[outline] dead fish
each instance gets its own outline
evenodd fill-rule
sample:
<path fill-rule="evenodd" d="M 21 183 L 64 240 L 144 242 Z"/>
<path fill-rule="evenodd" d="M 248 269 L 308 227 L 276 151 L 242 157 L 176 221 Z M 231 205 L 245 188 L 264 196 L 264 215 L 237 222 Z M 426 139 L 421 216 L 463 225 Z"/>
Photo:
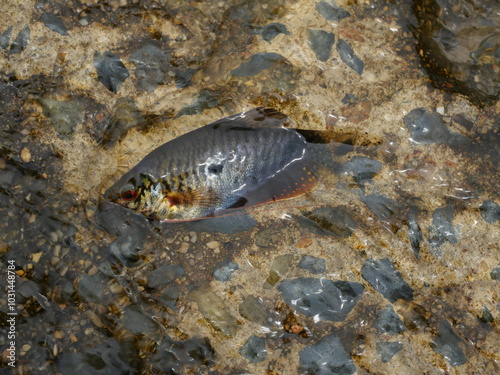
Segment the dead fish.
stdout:
<path fill-rule="evenodd" d="M 307 132 L 284 127 L 286 116 L 272 109 L 257 108 L 250 111 L 224 118 L 181 136 L 162 145 L 149 154 L 105 192 L 105 196 L 112 201 L 142 214 L 150 219 L 170 222 L 194 220 L 225 215 L 235 210 L 299 196 L 311 190 L 317 184 L 320 170 L 331 162 L 331 152 L 326 152 L 325 145 L 311 142 L 306 139 Z"/>

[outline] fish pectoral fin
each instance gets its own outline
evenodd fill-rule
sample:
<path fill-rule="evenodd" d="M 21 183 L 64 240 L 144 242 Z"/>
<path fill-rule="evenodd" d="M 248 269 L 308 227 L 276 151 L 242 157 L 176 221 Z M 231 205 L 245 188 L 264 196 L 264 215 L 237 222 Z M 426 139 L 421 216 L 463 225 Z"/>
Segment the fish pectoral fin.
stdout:
<path fill-rule="evenodd" d="M 202 187 L 185 192 L 175 192 L 167 194 L 166 198 L 168 199 L 172 207 L 179 206 L 197 206 L 205 208 L 216 206 L 221 200 L 219 196 L 216 192 L 211 189 L 206 188 Z"/>

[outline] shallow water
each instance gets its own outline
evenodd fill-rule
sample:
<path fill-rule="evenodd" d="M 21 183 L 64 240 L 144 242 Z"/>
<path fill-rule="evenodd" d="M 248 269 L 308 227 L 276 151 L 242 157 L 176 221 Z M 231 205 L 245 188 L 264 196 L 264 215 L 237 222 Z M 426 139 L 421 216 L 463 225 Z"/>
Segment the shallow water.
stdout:
<path fill-rule="evenodd" d="M 408 24 L 414 22 L 410 4 L 377 2 L 359 4 L 263 0 L 247 2 L 75 2 L 67 4 L 20 1 L 1 6 L 0 32 L 1 64 L 0 254 L 4 270 L 0 283 L 16 300 L 0 300 L 2 368 L 16 374 L 105 374 L 128 373 L 207 374 L 332 374 L 404 373 L 499 374 L 500 258 L 499 137 L 500 121 L 498 100 L 477 106 L 459 94 L 445 93 L 433 87 L 422 68 Z M 248 214 L 176 224 L 153 222 L 104 200 L 101 193 L 149 152 L 166 141 L 218 119 L 258 106 L 270 106 L 288 115 L 293 127 L 314 130 L 333 130 L 356 145 L 336 152 L 339 172 L 324 177 L 317 188 L 305 196 L 276 205 L 259 207 Z"/>

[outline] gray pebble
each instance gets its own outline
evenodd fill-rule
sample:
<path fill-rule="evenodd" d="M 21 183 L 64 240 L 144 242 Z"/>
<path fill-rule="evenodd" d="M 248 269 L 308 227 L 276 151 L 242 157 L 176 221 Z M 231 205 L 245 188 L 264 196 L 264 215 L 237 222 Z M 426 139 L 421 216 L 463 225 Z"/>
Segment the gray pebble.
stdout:
<path fill-rule="evenodd" d="M 73 134 L 77 125 L 83 121 L 84 114 L 84 106 L 79 100 L 58 100 L 47 98 L 41 98 L 40 102 L 42 105 L 43 114 L 50 119 L 52 125 L 60 138 L 67 138 Z"/>
<path fill-rule="evenodd" d="M 375 321 L 373 325 L 377 330 L 378 334 L 393 334 L 400 333 L 406 330 L 404 325 L 397 314 L 393 310 L 392 306 L 388 305 L 386 309 L 382 310 L 379 316 Z"/>
<path fill-rule="evenodd" d="M 267 358 L 265 338 L 252 335 L 246 342 L 240 350 L 240 354 L 251 362 L 256 363 L 263 361 Z"/>
<path fill-rule="evenodd" d="M 10 47 L 10 53 L 13 54 L 21 53 L 27 46 L 29 41 L 30 33 L 30 29 L 28 25 L 26 25 L 18 34 L 17 36 L 12 43 Z"/>
<path fill-rule="evenodd" d="M 458 243 L 457 233 L 452 222 L 455 210 L 454 205 L 450 202 L 447 206 L 436 209 L 433 214 L 433 218 L 431 226 L 429 227 L 428 238 L 432 253 L 437 257 L 441 256 L 440 246 L 446 242 L 450 242 L 452 244 Z"/>
<path fill-rule="evenodd" d="M 91 276 L 85 275 L 80 281 L 78 285 L 78 292 L 82 298 L 89 302 L 97 303 L 101 301 L 104 296 L 104 292 L 103 287 L 104 283 L 100 283 L 96 278 Z"/>
<path fill-rule="evenodd" d="M 298 278 L 284 280 L 278 284 L 277 288 L 288 305 L 297 311 L 309 317 L 316 316 L 318 320 L 337 321 L 343 321 L 361 296 L 364 290 L 363 286 L 359 283 L 342 281 L 333 281 L 322 278 Z"/>
<path fill-rule="evenodd" d="M 45 26 L 52 31 L 59 33 L 60 35 L 67 36 L 69 35 L 65 26 L 62 19 L 58 16 L 54 14 L 50 13 L 46 13 L 41 16 L 41 19 Z"/>
<path fill-rule="evenodd" d="M 492 224 L 493 224 L 500 220 L 500 206 L 493 201 L 491 200 L 487 200 L 483 202 L 483 203 L 480 207 L 480 213 L 482 217 L 487 223 Z"/>
<path fill-rule="evenodd" d="M 175 117 L 176 118 L 186 115 L 193 115 L 198 114 L 207 109 L 216 107 L 218 104 L 218 99 L 217 95 L 213 92 L 209 90 L 204 90 L 204 89 L 200 91 L 194 103 L 188 105 L 182 108 Z M 220 218 L 215 218 L 217 219 L 203 220 L 201 221 L 207 221 L 216 220 Z"/>
<path fill-rule="evenodd" d="M 417 219 L 417 212 L 415 207 L 412 207 L 408 212 L 407 216 L 408 234 L 411 246 L 414 254 L 417 259 L 420 259 L 420 252 L 421 244 L 423 240 L 423 236 L 419 225 Z"/>
<path fill-rule="evenodd" d="M 185 274 L 184 270 L 181 266 L 177 265 L 163 265 L 152 271 L 150 273 L 147 278 L 147 287 L 154 289 L 172 283 L 176 279 L 184 275 Z"/>
<path fill-rule="evenodd" d="M 339 39 L 336 46 L 336 49 L 342 61 L 353 70 L 360 75 L 363 73 L 364 68 L 364 64 L 362 60 L 357 57 L 351 47 L 343 40 Z"/>
<path fill-rule="evenodd" d="M 500 264 L 491 271 L 490 276 L 492 280 L 500 281 Z"/>
<path fill-rule="evenodd" d="M 158 324 L 149 317 L 145 315 L 141 308 L 136 305 L 132 305 L 125 308 L 123 314 L 122 323 L 125 329 L 126 329 L 135 335 L 141 335 L 158 330 Z"/>
<path fill-rule="evenodd" d="M 370 194 L 372 195 L 361 195 L 360 198 L 363 203 L 367 205 L 371 212 L 375 214 L 380 220 L 387 220 L 391 218 L 397 211 L 398 206 L 396 202 L 385 195 Z"/>
<path fill-rule="evenodd" d="M 360 156 L 354 156 L 352 159 L 344 164 L 344 171 L 352 174 L 355 181 L 361 184 L 366 181 L 371 179 L 382 169 L 382 164 L 378 161 L 374 159 L 366 157 Z"/>
<path fill-rule="evenodd" d="M 403 346 L 402 343 L 398 342 L 388 342 L 382 341 L 376 343 L 376 349 L 379 356 L 382 362 L 385 363 L 389 362 L 395 354 L 396 354 L 401 350 Z"/>
<path fill-rule="evenodd" d="M 98 80 L 109 90 L 116 93 L 121 85 L 129 75 L 128 71 L 118 55 L 107 51 L 102 54 L 98 51 L 94 54 L 94 66 L 98 74 Z"/>
<path fill-rule="evenodd" d="M 330 21 L 338 21 L 351 15 L 349 12 L 341 8 L 336 6 L 335 3 L 331 4 L 325 1 L 321 1 L 316 4 L 316 10 L 326 19 Z"/>
<path fill-rule="evenodd" d="M 137 65 L 136 66 L 135 75 L 138 81 L 137 84 L 137 88 L 149 92 L 153 92 L 157 86 L 165 81 L 167 71 L 172 67 L 168 61 L 169 57 L 163 50 L 152 44 L 146 44 L 131 54 L 129 61 Z"/>
<path fill-rule="evenodd" d="M 306 270 L 314 274 L 320 274 L 325 272 L 326 270 L 326 263 L 324 259 L 308 255 L 303 255 L 303 256 L 298 266 L 298 267 Z"/>
<path fill-rule="evenodd" d="M 287 29 L 286 26 L 280 23 L 270 23 L 266 25 L 261 27 L 260 26 L 254 27 L 253 28 L 253 32 L 257 34 L 261 34 L 263 39 L 268 42 L 269 42 L 273 39 L 278 35 L 280 34 L 284 34 L 288 35 L 290 34 Z"/>
<path fill-rule="evenodd" d="M 262 326 L 268 326 L 269 324 L 268 318 L 269 314 L 263 307 L 257 298 L 252 296 L 248 296 L 239 306 L 239 312 L 241 316 L 248 320 L 258 324 Z"/>
<path fill-rule="evenodd" d="M 307 29 L 308 40 L 311 48 L 314 52 L 319 61 L 327 61 L 331 53 L 335 38 L 334 34 L 323 30 L 319 30 Z"/>
<path fill-rule="evenodd" d="M 224 282 L 229 281 L 231 276 L 234 271 L 239 269 L 239 267 L 237 263 L 231 261 L 231 260 L 228 259 L 223 261 L 217 263 L 217 264 L 213 273 L 214 278 L 219 281 Z"/>
<path fill-rule="evenodd" d="M 276 65 L 281 62 L 283 63 L 287 61 L 285 58 L 278 54 L 273 52 L 268 53 L 259 53 L 252 55 L 249 61 L 243 63 L 237 68 L 231 71 L 231 74 L 238 77 L 253 76 L 258 74 L 264 70 L 270 69 Z"/>
<path fill-rule="evenodd" d="M 413 299 L 413 289 L 408 285 L 399 272 L 395 270 L 393 263 L 386 259 L 379 260 L 371 259 L 365 260 L 365 262 L 361 270 L 362 277 L 372 285 L 372 287 L 380 293 L 391 302 L 395 302 L 399 299 L 409 300 Z"/>
<path fill-rule="evenodd" d="M 300 223 L 303 227 L 316 234 L 340 237 L 348 237 L 352 235 L 354 229 L 358 226 L 356 222 L 349 212 L 343 207 L 333 207 L 327 206 L 303 213 L 298 219 Z"/>
<path fill-rule="evenodd" d="M 9 26 L 5 31 L 0 34 L 0 49 L 6 50 L 9 45 L 11 36 L 12 33 L 13 27 L 14 26 Z"/>
<path fill-rule="evenodd" d="M 449 362 L 451 366 L 461 366 L 467 362 L 467 358 L 461 346 L 465 345 L 465 343 L 454 331 L 450 324 L 446 321 L 441 321 L 439 325 L 439 329 L 437 337 L 430 343 L 433 350 L 444 357 Z"/>
<path fill-rule="evenodd" d="M 324 337 L 316 343 L 307 347 L 300 351 L 300 366 L 305 370 L 307 374 L 322 375 L 347 375 L 352 374 L 356 371 L 356 367 L 353 362 L 349 354 L 344 350 L 339 337 L 334 334 L 331 334 Z"/>

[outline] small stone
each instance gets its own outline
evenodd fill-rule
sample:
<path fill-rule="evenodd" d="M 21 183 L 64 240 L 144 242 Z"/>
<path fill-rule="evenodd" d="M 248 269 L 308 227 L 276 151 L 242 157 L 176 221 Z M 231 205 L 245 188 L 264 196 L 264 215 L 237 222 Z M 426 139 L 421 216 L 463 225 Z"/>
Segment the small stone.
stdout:
<path fill-rule="evenodd" d="M 498 221 L 500 220 L 500 205 L 496 204 L 493 200 L 487 200 L 483 202 L 483 203 L 480 207 L 480 213 L 482 217 L 486 222 L 490 224 L 494 224 Z"/>
<path fill-rule="evenodd" d="M 343 40 L 339 39 L 336 46 L 337 51 L 342 61 L 349 67 L 353 70 L 360 75 L 362 75 L 364 68 L 364 64 L 362 60 L 357 57 L 351 47 Z"/>
<path fill-rule="evenodd" d="M 372 287 L 380 293 L 391 302 L 394 302 L 401 298 L 409 301 L 413 299 L 413 290 L 404 280 L 399 272 L 395 270 L 393 263 L 386 259 L 379 260 L 371 259 L 365 260 L 365 262 L 361 270 L 362 277 L 372 285 Z"/>
<path fill-rule="evenodd" d="M 163 265 L 152 271 L 150 273 L 147 278 L 147 287 L 154 289 L 170 284 L 175 280 L 185 274 L 184 270 L 181 266 L 177 265 Z"/>
<path fill-rule="evenodd" d="M 184 242 L 183 242 L 180 247 L 178 251 L 179 253 L 183 254 L 187 253 L 188 250 L 190 245 L 188 244 L 190 243 Z"/>
<path fill-rule="evenodd" d="M 360 198 L 363 203 L 367 205 L 371 212 L 375 214 L 380 220 L 387 220 L 391 218 L 398 210 L 398 204 L 393 200 L 389 198 L 385 195 L 372 194 L 370 195 L 361 195 Z"/>
<path fill-rule="evenodd" d="M 125 329 L 126 329 L 135 335 L 141 335 L 158 330 L 158 324 L 148 316 L 147 317 L 140 307 L 136 305 L 130 305 L 132 306 L 127 306 L 124 310 L 122 322 Z"/>
<path fill-rule="evenodd" d="M 96 277 L 92 277 L 85 275 L 78 284 L 78 291 L 81 297 L 87 301 L 96 303 L 101 301 L 104 295 L 103 285 L 100 284 Z"/>
<path fill-rule="evenodd" d="M 238 327 L 238 322 L 233 316 L 226 311 L 225 305 L 221 298 L 212 291 L 209 286 L 205 285 L 194 290 L 190 293 L 189 298 L 194 301 L 197 302 L 199 311 L 208 322 L 216 329 L 220 331 L 227 336 L 230 337 L 235 335 Z"/>
<path fill-rule="evenodd" d="M 216 265 L 213 275 L 216 280 L 223 282 L 229 281 L 231 276 L 233 272 L 239 269 L 239 265 L 235 263 L 228 259 L 225 260 L 220 262 Z"/>
<path fill-rule="evenodd" d="M 301 214 L 303 215 L 299 217 L 299 221 L 302 226 L 311 232 L 316 234 L 323 235 L 341 237 L 348 237 L 352 235 L 353 231 L 358 225 L 346 208 L 342 207 L 335 207 L 328 206 L 320 208 L 307 212 Z"/>
<path fill-rule="evenodd" d="M 36 263 L 38 263 L 43 253 L 44 252 L 40 252 L 36 253 L 33 253 L 32 256 L 32 260 Z"/>
<path fill-rule="evenodd" d="M 30 29 L 28 25 L 26 25 L 18 34 L 17 36 L 12 43 L 10 47 L 10 53 L 13 54 L 22 53 L 20 52 L 24 51 L 28 44 L 30 35 Z"/>
<path fill-rule="evenodd" d="M 293 254 L 286 254 L 276 257 L 271 264 L 271 269 L 268 277 L 264 285 L 264 288 L 268 289 L 276 285 L 289 268 L 293 260 Z"/>
<path fill-rule="evenodd" d="M 339 337 L 334 334 L 330 334 L 323 337 L 320 341 L 301 350 L 299 354 L 300 356 L 300 366 L 304 369 L 306 374 L 323 375 L 348 375 L 356 372 L 356 368 L 350 356 L 345 350 L 342 345 Z"/>
<path fill-rule="evenodd" d="M 59 33 L 60 35 L 67 36 L 69 35 L 65 26 L 62 19 L 58 16 L 54 14 L 50 13 L 46 13 L 41 16 L 41 19 L 45 26 L 52 31 Z"/>
<path fill-rule="evenodd" d="M 116 94 L 121 85 L 129 76 L 128 71 L 118 55 L 110 52 L 106 50 L 101 56 L 101 52 L 97 51 L 94 56 L 94 66 L 98 74 L 98 79 L 106 88 Z"/>
<path fill-rule="evenodd" d="M 20 155 L 22 160 L 27 163 L 28 162 L 30 162 L 31 158 L 31 153 L 28 148 L 27 149 L 26 147 L 21 150 L 21 154 Z"/>
<path fill-rule="evenodd" d="M 382 168 L 382 164 L 377 160 L 366 157 L 358 156 L 354 156 L 352 159 L 345 163 L 343 168 L 345 172 L 351 174 L 356 182 L 361 184 L 372 179 Z"/>
<path fill-rule="evenodd" d="M 334 34 L 323 30 L 319 30 L 307 29 L 308 40 L 311 48 L 314 52 L 316 56 L 319 61 L 327 61 L 331 53 L 335 38 Z"/>
<path fill-rule="evenodd" d="M 377 330 L 378 334 L 395 334 L 400 333 L 406 330 L 404 325 L 397 314 L 394 311 L 392 307 L 389 304 L 388 307 L 381 312 L 379 316 L 375 321 L 373 325 Z"/>
<path fill-rule="evenodd" d="M 213 250 L 219 247 L 220 245 L 218 241 L 211 241 L 207 243 L 206 244 L 206 245 L 208 248 Z"/>
<path fill-rule="evenodd" d="M 269 324 L 268 318 L 269 316 L 268 312 L 263 308 L 259 300 L 253 296 L 249 296 L 239 305 L 239 312 L 242 317 L 248 320 L 258 324 L 262 326 L 268 326 Z"/>
<path fill-rule="evenodd" d="M 421 245 L 423 238 L 422 232 L 417 220 L 417 212 L 416 207 L 411 207 L 407 215 L 408 235 L 413 252 L 416 258 L 420 260 L 420 251 Z"/>
<path fill-rule="evenodd" d="M 398 342 L 388 342 L 382 341 L 376 343 L 376 348 L 377 352 L 383 363 L 389 362 L 395 354 L 397 354 L 402 348 L 403 347 L 402 343 Z"/>
<path fill-rule="evenodd" d="M 439 329 L 437 337 L 431 342 L 431 346 L 435 352 L 442 355 L 450 364 L 452 366 L 461 366 L 467 362 L 467 358 L 461 346 L 465 346 L 465 342 L 456 334 L 450 324 L 446 321 L 441 321 L 439 325 Z"/>
<path fill-rule="evenodd" d="M 248 339 L 244 345 L 240 350 L 240 354 L 251 362 L 256 363 L 263 361 L 267 358 L 267 354 L 265 346 L 265 339 L 254 335 Z"/>
<path fill-rule="evenodd" d="M 490 276 L 492 280 L 500 281 L 500 264 L 491 271 Z"/>
<path fill-rule="evenodd" d="M 325 272 L 326 270 L 326 263 L 324 259 L 323 259 L 308 255 L 303 255 L 303 256 L 298 266 L 298 267 L 306 270 L 314 274 L 320 274 Z"/>
<path fill-rule="evenodd" d="M 361 296 L 365 288 L 360 283 L 341 281 L 333 281 L 323 278 L 295 278 L 281 281 L 276 288 L 281 294 L 286 304 L 300 313 L 306 316 L 313 317 L 316 322 L 322 321 L 343 321 Z"/>
<path fill-rule="evenodd" d="M 440 247 L 446 242 L 453 244 L 458 243 L 458 237 L 454 226 L 452 222 L 454 215 L 455 209 L 452 203 L 450 203 L 444 207 L 439 208 L 434 211 L 433 216 L 432 224 L 429 228 L 428 233 L 428 241 L 431 247 L 431 252 L 437 257 L 441 256 L 441 251 Z"/>
<path fill-rule="evenodd" d="M 9 26 L 7 29 L 0 34 L 0 49 L 6 50 L 9 45 L 10 40 L 13 28 L 13 26 Z"/>
<path fill-rule="evenodd" d="M 249 76 L 253 76 L 258 74 L 264 70 L 270 69 L 281 63 L 288 62 L 285 58 L 278 54 L 273 52 L 267 53 L 259 53 L 252 55 L 249 61 L 243 63 L 237 68 L 231 71 L 231 75 L 241 77 Z"/>
<path fill-rule="evenodd" d="M 326 19 L 330 21 L 338 21 L 342 19 L 350 16 L 349 12 L 341 8 L 331 4 L 325 1 L 321 1 L 316 4 L 316 10 Z"/>

